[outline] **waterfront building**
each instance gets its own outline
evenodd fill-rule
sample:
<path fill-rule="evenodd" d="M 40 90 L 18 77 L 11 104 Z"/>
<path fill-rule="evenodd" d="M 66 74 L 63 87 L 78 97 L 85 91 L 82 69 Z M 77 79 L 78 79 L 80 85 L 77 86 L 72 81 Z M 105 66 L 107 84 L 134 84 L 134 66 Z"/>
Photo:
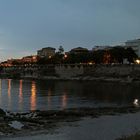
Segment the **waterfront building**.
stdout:
<path fill-rule="evenodd" d="M 50 58 L 55 55 L 55 50 L 57 49 L 50 47 L 45 47 L 47 48 L 42 48 L 42 49 L 37 51 L 37 56 L 41 57 L 45 57 Z"/>
<path fill-rule="evenodd" d="M 92 51 L 104 50 L 108 50 L 112 49 L 112 46 L 94 46 L 96 47 L 92 48 Z"/>
<path fill-rule="evenodd" d="M 10 58 L 12 59 L 9 59 L 6 61 L 0 63 L 0 66 L 5 66 L 6 67 L 13 66 L 13 64 L 16 64 L 21 63 L 21 59 L 16 59 Z"/>
<path fill-rule="evenodd" d="M 32 55 L 30 56 L 26 56 L 21 59 L 21 62 L 26 63 L 33 63 L 37 62 L 37 56 L 36 55 Z"/>
<path fill-rule="evenodd" d="M 90 51 L 86 48 L 79 47 L 71 49 L 69 53 L 79 54 L 80 53 L 86 53 Z"/>
<path fill-rule="evenodd" d="M 131 47 L 135 52 L 138 56 L 139 58 L 140 56 L 140 39 L 135 39 L 133 40 L 129 40 L 125 42 L 125 46 L 126 48 Z"/>

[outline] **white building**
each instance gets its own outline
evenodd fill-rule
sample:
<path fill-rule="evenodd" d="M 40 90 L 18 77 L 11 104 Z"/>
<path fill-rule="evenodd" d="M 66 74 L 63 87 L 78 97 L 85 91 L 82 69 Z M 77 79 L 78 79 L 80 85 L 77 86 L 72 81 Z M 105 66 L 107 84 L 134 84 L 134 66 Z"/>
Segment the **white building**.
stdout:
<path fill-rule="evenodd" d="M 135 52 L 138 56 L 139 58 L 140 56 L 140 39 L 135 39 L 133 40 L 129 40 L 125 42 L 125 46 L 127 47 L 131 47 Z"/>
<path fill-rule="evenodd" d="M 113 48 L 113 46 L 94 46 L 94 48 L 92 48 L 92 51 L 105 50 L 109 50 Z"/>

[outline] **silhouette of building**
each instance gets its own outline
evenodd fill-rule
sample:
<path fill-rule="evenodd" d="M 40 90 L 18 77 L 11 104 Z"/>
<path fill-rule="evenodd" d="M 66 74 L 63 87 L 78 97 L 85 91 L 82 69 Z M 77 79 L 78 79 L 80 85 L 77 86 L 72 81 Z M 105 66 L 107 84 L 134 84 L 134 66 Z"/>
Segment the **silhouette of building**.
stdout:
<path fill-rule="evenodd" d="M 96 47 L 92 48 L 92 51 L 104 50 L 108 50 L 112 49 L 113 46 L 94 46 Z"/>
<path fill-rule="evenodd" d="M 79 47 L 71 49 L 69 53 L 79 54 L 80 53 L 86 53 L 90 51 L 86 48 Z"/>
<path fill-rule="evenodd" d="M 37 51 L 37 56 L 41 57 L 45 57 L 49 58 L 55 55 L 55 50 L 57 49 L 50 47 L 45 47 L 47 48 L 42 48 L 42 49 Z"/>
<path fill-rule="evenodd" d="M 36 55 L 32 55 L 30 56 L 26 56 L 21 59 L 21 62 L 26 63 L 32 63 L 37 62 L 37 56 Z"/>

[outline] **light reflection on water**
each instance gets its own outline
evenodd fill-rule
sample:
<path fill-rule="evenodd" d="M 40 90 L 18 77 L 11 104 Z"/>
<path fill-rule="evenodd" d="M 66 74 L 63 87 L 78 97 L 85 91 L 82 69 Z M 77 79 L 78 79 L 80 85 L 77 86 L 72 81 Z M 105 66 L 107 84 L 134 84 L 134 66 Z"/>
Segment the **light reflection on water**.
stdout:
<path fill-rule="evenodd" d="M 2 88 L 1 90 L 2 86 L 2 83 L 0 78 L 0 107 L 2 103 Z"/>
<path fill-rule="evenodd" d="M 31 88 L 31 97 L 30 101 L 31 107 L 30 105 L 30 110 L 36 110 L 36 85 L 35 81 L 32 81 Z"/>
<path fill-rule="evenodd" d="M 51 94 L 51 89 L 48 89 L 48 96 L 47 100 L 48 104 L 48 108 L 50 111 L 51 107 L 51 97 L 52 99 Z"/>
<path fill-rule="evenodd" d="M 139 95 L 140 88 L 139 84 L 137 85 L 126 85 L 107 83 L 88 82 L 68 81 L 43 81 L 39 80 L 35 81 L 29 80 L 19 80 L 4 79 L 0 80 L 0 108 L 13 111 L 19 111 L 23 112 L 31 110 L 37 110 L 37 109 L 41 110 L 62 109 L 64 109 L 74 107 L 94 107 L 115 106 L 125 106 L 132 105 L 135 103 L 135 99 L 140 100 L 140 93 Z"/>
<path fill-rule="evenodd" d="M 22 92 L 23 88 L 22 90 L 23 86 L 22 87 L 23 83 L 23 80 L 19 80 L 19 110 L 22 111 L 23 107 L 23 94 Z"/>
<path fill-rule="evenodd" d="M 11 79 L 8 79 L 8 92 L 7 90 L 8 94 L 8 110 L 11 110 L 11 105 L 12 107 L 11 100 L 12 102 L 11 97 Z"/>
<path fill-rule="evenodd" d="M 67 96 L 65 92 L 62 96 L 62 109 L 65 109 L 67 106 Z"/>

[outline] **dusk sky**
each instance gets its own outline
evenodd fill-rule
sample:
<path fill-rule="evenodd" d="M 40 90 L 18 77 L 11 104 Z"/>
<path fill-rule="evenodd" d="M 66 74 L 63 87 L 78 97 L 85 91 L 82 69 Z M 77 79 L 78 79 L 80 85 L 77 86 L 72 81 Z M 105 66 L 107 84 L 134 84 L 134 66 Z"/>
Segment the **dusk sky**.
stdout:
<path fill-rule="evenodd" d="M 140 38 L 140 0 L 0 0 L 0 62 L 8 58 L 17 58 L 22 57 L 28 55 L 36 54 L 37 50 L 47 46 L 58 48 L 61 44 L 64 48 L 66 52 L 67 51 L 75 47 L 85 47 L 91 49 L 96 45 L 114 45 L 121 44 L 127 40 L 131 39 Z"/>

